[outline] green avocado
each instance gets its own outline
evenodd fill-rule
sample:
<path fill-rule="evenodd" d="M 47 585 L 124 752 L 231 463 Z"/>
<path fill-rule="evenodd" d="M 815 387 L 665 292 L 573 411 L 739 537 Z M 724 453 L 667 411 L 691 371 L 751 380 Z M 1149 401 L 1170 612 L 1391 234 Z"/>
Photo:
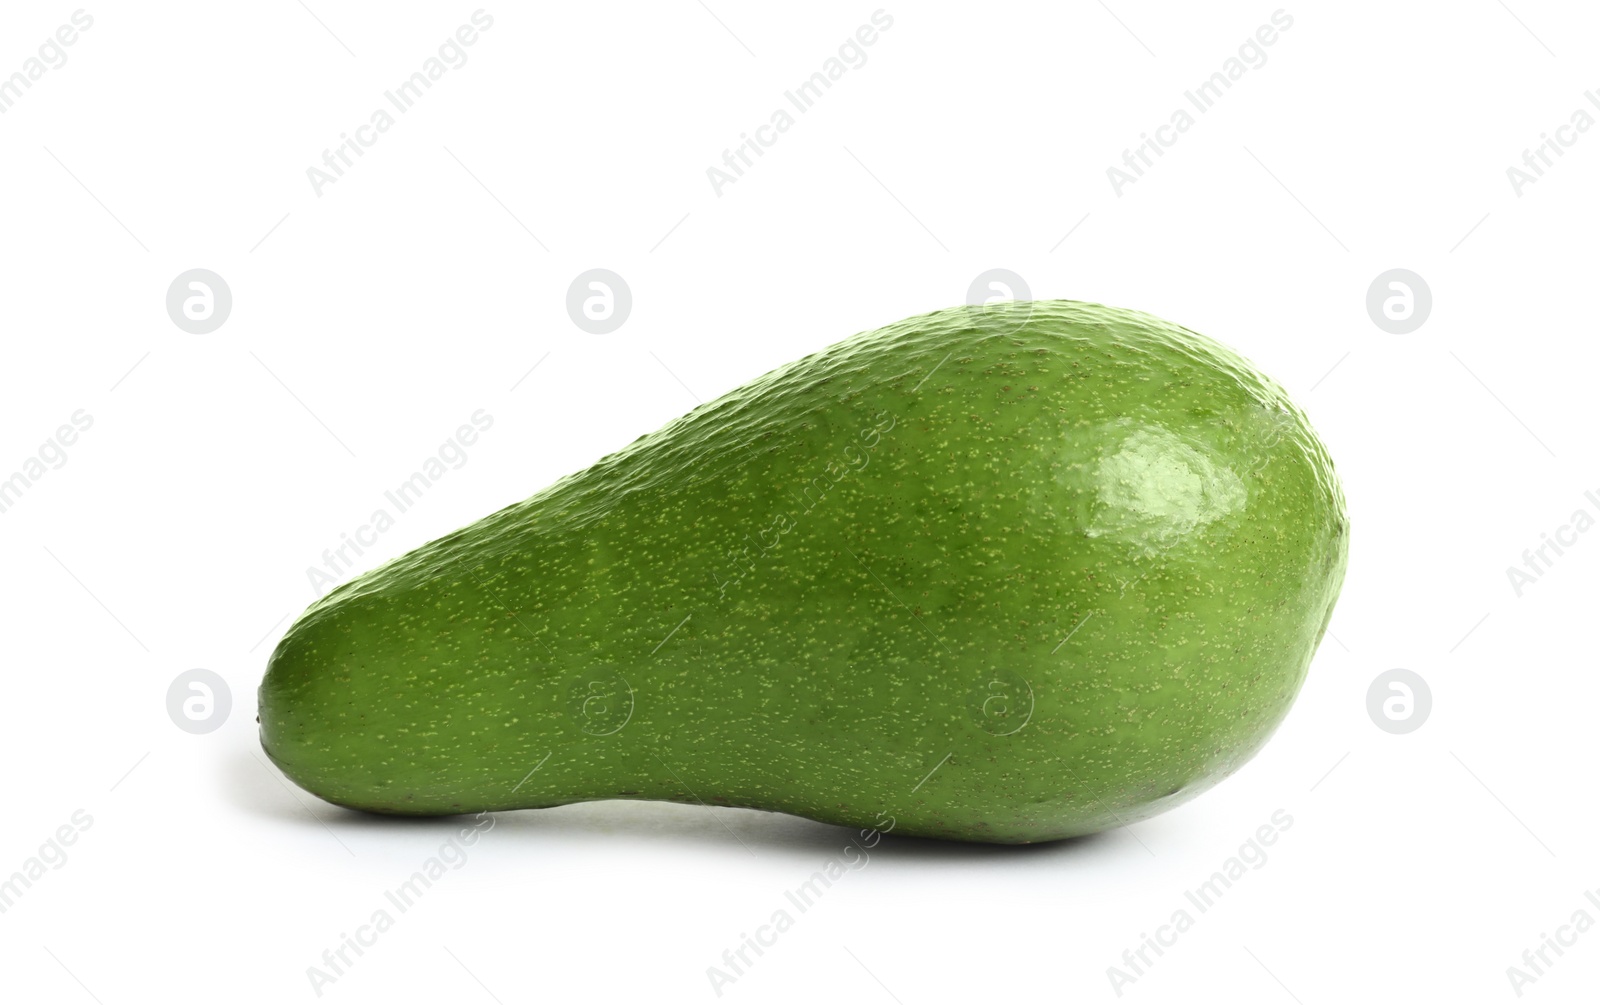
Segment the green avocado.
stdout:
<path fill-rule="evenodd" d="M 354 579 L 312 604 L 275 648 L 259 692 L 261 744 L 289 779 L 331 803 L 385 814 L 446 815 L 624 798 L 757 808 L 906 835 L 1000 843 L 1051 841 L 1138 821 L 1188 800 L 1236 770 L 1262 746 L 1287 713 L 1328 624 L 1348 560 L 1346 505 L 1327 452 L 1281 388 L 1224 346 L 1147 314 L 1069 300 L 951 307 L 858 335 L 765 375 L 533 495 Z"/>

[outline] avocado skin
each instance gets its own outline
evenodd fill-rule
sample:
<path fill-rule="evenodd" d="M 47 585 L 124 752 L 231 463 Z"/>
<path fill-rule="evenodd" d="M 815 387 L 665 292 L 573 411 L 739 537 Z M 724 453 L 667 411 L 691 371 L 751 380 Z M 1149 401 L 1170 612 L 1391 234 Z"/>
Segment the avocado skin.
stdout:
<path fill-rule="evenodd" d="M 441 815 L 629 798 L 750 807 L 909 835 L 1000 843 L 1044 842 L 1132 823 L 1187 801 L 1236 770 L 1263 745 L 1286 714 L 1326 628 L 1347 567 L 1345 499 L 1325 449 L 1282 389 L 1221 344 L 1144 313 L 1067 300 L 952 307 L 863 333 L 763 376 L 533 495 L 339 586 L 309 607 L 275 648 L 259 692 L 261 744 L 288 778 L 329 802 L 382 814 Z"/>

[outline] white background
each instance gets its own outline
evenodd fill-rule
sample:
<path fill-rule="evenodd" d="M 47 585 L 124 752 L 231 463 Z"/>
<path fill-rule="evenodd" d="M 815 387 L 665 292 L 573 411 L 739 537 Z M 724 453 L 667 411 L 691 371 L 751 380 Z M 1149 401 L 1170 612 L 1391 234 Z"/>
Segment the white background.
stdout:
<path fill-rule="evenodd" d="M 1137 182 L 1116 193 L 1105 172 L 1272 17 L 1274 4 L 996 3 L 887 6 L 894 25 L 742 178 L 716 195 L 705 172 L 871 18 L 873 3 L 503 4 L 475 46 L 338 181 L 317 195 L 305 172 L 471 18 L 473 5 L 262 1 L 91 6 L 94 25 L 0 117 L 0 329 L 4 335 L 0 478 L 18 470 L 80 408 L 94 424 L 0 519 L 4 661 L 0 878 L 19 868 L 80 808 L 93 824 L 0 918 L 0 965 L 9 1001 L 316 1001 L 307 973 L 436 850 L 458 821 L 407 822 L 351 815 L 293 789 L 262 762 L 252 717 L 263 661 L 289 620 L 314 598 L 306 574 L 479 408 L 495 425 L 360 562 L 374 565 L 522 497 L 769 369 L 864 329 L 963 301 L 981 271 L 1014 269 L 1034 294 L 1137 307 L 1222 339 L 1285 384 L 1329 445 L 1351 502 L 1352 550 L 1344 593 L 1300 699 L 1269 747 L 1221 787 L 1158 819 L 1082 841 L 1016 849 L 886 839 L 721 994 L 728 1001 L 1117 1001 L 1108 972 L 1280 808 L 1293 827 L 1121 997 L 1144 1002 L 1515 1001 L 1506 969 L 1573 916 L 1600 881 L 1592 772 L 1596 732 L 1594 601 L 1600 534 L 1585 535 L 1518 597 L 1505 572 L 1600 493 L 1594 446 L 1593 233 L 1600 130 L 1583 134 L 1543 178 L 1516 193 L 1505 170 L 1588 101 L 1599 17 L 1550 0 L 1288 6 L 1294 26 Z M 706 973 L 847 842 L 849 831 L 756 811 L 613 803 L 509 814 L 321 996 L 342 1001 L 718 1001 Z M 166 287 L 189 268 L 213 269 L 231 285 L 234 312 L 216 333 L 184 333 L 165 313 Z M 1367 316 L 1367 286 L 1389 268 L 1413 269 L 1431 286 L 1433 313 L 1415 333 L 1386 334 Z M 565 311 L 568 283 L 597 266 L 627 279 L 634 311 L 612 335 L 582 333 Z M 167 717 L 167 685 L 195 666 L 224 676 L 235 707 L 217 732 L 190 736 Z M 1433 715 L 1408 736 L 1382 732 L 1365 711 L 1369 683 L 1400 666 L 1431 684 Z M 27 1 L 0 10 L 0 77 L 21 69 L 75 7 Z M 1575 1002 L 1600 979 L 1600 934 L 1587 933 L 1522 993 L 1528 1000 Z"/>

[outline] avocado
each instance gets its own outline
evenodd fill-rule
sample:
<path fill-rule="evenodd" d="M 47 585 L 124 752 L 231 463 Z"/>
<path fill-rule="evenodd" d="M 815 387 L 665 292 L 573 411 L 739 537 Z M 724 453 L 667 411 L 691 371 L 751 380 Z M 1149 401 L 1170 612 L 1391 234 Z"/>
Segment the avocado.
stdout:
<path fill-rule="evenodd" d="M 383 814 L 448 815 L 626 798 L 757 808 L 900 834 L 997 843 L 1045 842 L 1135 822 L 1195 797 L 1248 761 L 1285 717 L 1328 624 L 1348 559 L 1345 498 L 1325 449 L 1281 388 L 1222 345 L 1145 313 L 1060 300 L 951 307 L 862 333 L 765 375 L 531 496 L 343 584 L 310 606 L 275 648 L 259 692 L 261 744 L 276 765 L 298 785 L 335 804 Z"/>

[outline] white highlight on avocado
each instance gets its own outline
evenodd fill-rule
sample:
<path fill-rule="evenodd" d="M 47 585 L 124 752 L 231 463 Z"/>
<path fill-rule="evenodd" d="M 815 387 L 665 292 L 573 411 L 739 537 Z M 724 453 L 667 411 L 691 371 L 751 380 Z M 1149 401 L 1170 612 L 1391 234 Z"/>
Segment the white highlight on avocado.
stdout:
<path fill-rule="evenodd" d="M 1152 554 L 1243 507 L 1247 492 L 1239 476 L 1196 444 L 1188 442 L 1166 429 L 1139 426 L 1122 441 L 1119 449 L 1102 457 L 1097 468 L 1098 499 L 1084 532 L 1089 536 L 1123 538 Z"/>

